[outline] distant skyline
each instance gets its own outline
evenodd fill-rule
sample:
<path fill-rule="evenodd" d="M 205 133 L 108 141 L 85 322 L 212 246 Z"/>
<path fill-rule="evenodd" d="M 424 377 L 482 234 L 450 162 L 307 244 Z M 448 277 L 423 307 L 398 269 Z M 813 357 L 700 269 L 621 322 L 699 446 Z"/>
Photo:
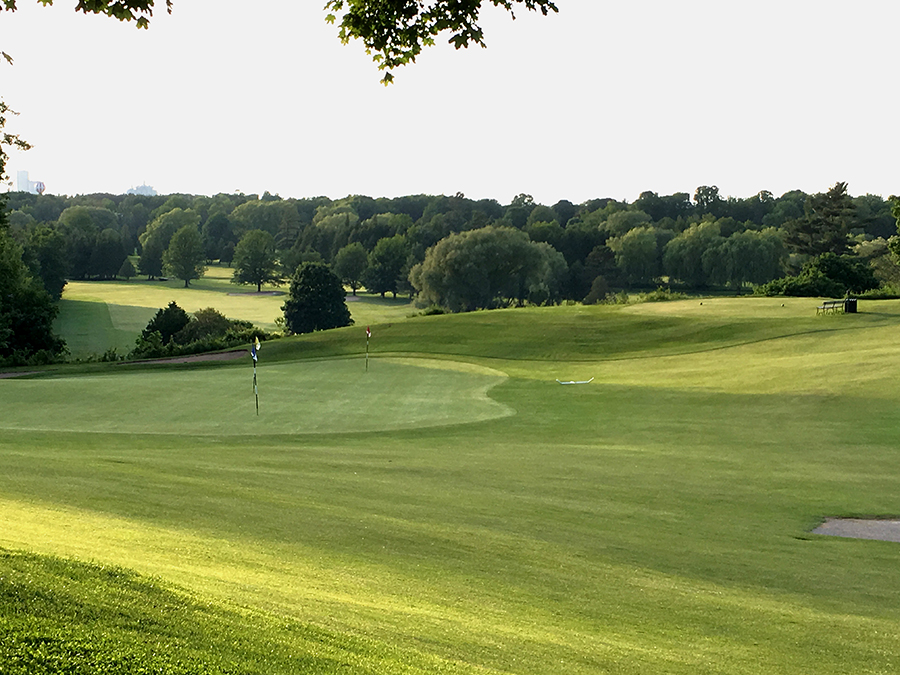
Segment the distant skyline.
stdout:
<path fill-rule="evenodd" d="M 51 194 L 122 193 L 145 182 L 161 194 L 276 193 L 284 197 L 367 195 L 455 194 L 508 202 L 522 192 L 545 204 L 605 197 L 634 201 L 642 191 L 693 193 L 698 185 L 718 185 L 723 196 L 749 197 L 762 190 L 820 192 L 843 180 L 852 194 L 900 194 L 899 146 L 892 96 L 896 69 L 894 28 L 900 19 L 900 3 L 814 1 L 723 3 L 710 0 L 637 0 L 628 3 L 559 0 L 560 14 L 544 17 L 520 9 L 514 22 L 502 9 L 484 8 L 486 49 L 453 50 L 442 41 L 421 55 L 417 64 L 395 71 L 396 82 L 387 88 L 360 44 L 341 45 L 317 1 L 263 0 L 251 6 L 237 0 L 175 0 L 172 16 L 159 9 L 146 32 L 108 18 L 74 13 L 75 0 L 58 0 L 51 8 L 20 0 L 17 13 L 0 12 L 0 49 L 15 57 L 15 66 L 0 65 L 0 96 L 21 115 L 7 120 L 7 128 L 36 146 L 27 153 L 12 152 L 8 174 L 24 169 Z"/>

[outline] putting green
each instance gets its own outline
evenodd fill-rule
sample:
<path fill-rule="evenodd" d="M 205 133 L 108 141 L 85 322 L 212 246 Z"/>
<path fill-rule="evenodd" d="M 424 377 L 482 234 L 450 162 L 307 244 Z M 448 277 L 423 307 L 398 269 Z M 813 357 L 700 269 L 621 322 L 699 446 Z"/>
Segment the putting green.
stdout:
<path fill-rule="evenodd" d="M 168 367 L 158 372 L 127 372 L 128 365 L 115 375 L 30 380 L 0 379 L 0 397 L 5 401 L 1 429 L 130 433 L 210 434 L 222 435 L 366 432 L 476 422 L 515 414 L 511 409 L 489 398 L 488 391 L 506 378 L 501 372 L 475 366 L 413 359 L 372 359 L 367 372 L 362 358 L 265 365 L 258 367 L 259 415 L 256 414 L 251 367 L 180 370 Z"/>

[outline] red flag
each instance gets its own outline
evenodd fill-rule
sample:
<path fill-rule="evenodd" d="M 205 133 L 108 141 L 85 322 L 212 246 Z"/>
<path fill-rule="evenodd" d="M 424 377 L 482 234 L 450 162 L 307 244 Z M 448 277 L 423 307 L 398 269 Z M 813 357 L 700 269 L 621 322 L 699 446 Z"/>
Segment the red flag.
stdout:
<path fill-rule="evenodd" d="M 366 331 L 367 335 L 367 339 L 371 337 L 371 331 L 369 326 L 367 326 Z"/>

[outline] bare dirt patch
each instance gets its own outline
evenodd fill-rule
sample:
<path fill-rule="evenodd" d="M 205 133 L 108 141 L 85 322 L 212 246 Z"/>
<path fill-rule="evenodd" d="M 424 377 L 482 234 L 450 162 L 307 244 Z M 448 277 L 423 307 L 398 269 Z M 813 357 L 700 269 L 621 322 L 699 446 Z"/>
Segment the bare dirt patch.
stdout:
<path fill-rule="evenodd" d="M 210 361 L 222 361 L 238 359 L 249 355 L 249 351 L 245 349 L 224 352 L 201 354 L 189 355 L 174 357 L 122 362 L 118 365 L 124 365 L 154 363 L 192 363 Z"/>
<path fill-rule="evenodd" d="M 896 542 L 900 543 L 900 520 L 894 519 L 870 519 L 848 518 L 827 518 L 824 523 L 811 532 L 818 534 L 842 537 Z"/>
<path fill-rule="evenodd" d="M 259 292 L 230 292 L 226 294 L 229 296 L 278 296 L 286 294 L 282 291 L 263 291 Z"/>
<path fill-rule="evenodd" d="M 18 377 L 33 375 L 37 373 L 37 371 L 31 371 L 27 372 L 0 372 L 0 379 L 4 379 Z"/>

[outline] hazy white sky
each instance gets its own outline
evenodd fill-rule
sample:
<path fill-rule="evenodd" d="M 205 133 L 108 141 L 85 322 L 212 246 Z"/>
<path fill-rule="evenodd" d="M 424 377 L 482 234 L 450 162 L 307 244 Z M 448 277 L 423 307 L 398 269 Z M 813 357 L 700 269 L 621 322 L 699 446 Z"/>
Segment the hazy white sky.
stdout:
<path fill-rule="evenodd" d="M 463 193 L 506 203 L 523 191 L 544 204 L 609 196 L 632 201 L 643 191 L 692 193 L 698 185 L 718 185 L 723 195 L 746 197 L 765 189 L 779 195 L 790 189 L 821 192 L 837 181 L 848 181 L 851 194 L 900 194 L 900 136 L 897 132 L 896 26 L 900 24 L 900 3 L 895 0 L 628 0 L 558 0 L 559 15 L 544 17 L 520 10 L 514 23 L 504 11 L 486 8 L 483 21 L 488 48 L 457 51 L 442 43 L 424 53 L 416 64 L 396 71 L 396 83 L 386 88 L 359 42 L 341 46 L 334 27 L 324 23 L 323 0 L 175 0 L 172 16 L 159 11 L 146 32 L 108 18 L 74 13 L 75 0 L 56 0 L 56 7 L 42 8 L 33 0 L 20 0 L 18 13 L 0 12 L 0 48 L 15 57 L 15 66 L 0 65 L 0 96 L 21 115 L 6 124 L 36 147 L 13 155 L 9 171 L 26 170 L 55 194 L 120 193 L 145 181 L 162 193 L 273 192 L 285 197 Z"/>

